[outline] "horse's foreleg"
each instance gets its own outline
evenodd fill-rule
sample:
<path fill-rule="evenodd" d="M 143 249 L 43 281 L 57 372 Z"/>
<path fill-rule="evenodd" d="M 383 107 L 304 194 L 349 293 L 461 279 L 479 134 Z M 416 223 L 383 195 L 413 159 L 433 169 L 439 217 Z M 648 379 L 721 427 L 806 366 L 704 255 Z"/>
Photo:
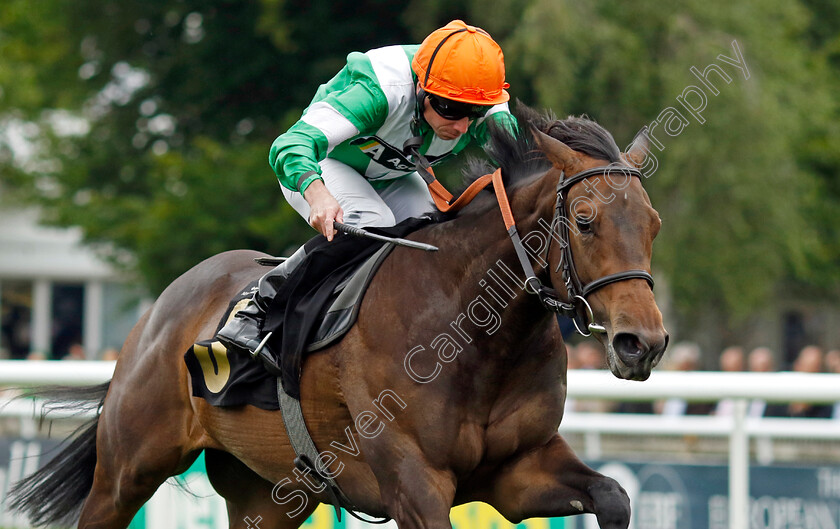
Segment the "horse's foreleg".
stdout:
<path fill-rule="evenodd" d="M 456 481 L 451 472 L 433 469 L 422 457 L 405 454 L 406 448 L 404 444 L 400 447 L 401 455 L 397 458 L 372 458 L 374 470 L 378 480 L 383 502 L 387 513 L 397 524 L 400 529 L 452 529 L 449 514 L 455 493 Z"/>
<path fill-rule="evenodd" d="M 594 512 L 602 529 L 626 529 L 630 521 L 630 501 L 624 489 L 614 480 L 596 472 L 584 464 L 559 435 L 555 435 L 547 444 L 540 448 L 526 453 L 501 469 L 492 482 L 488 484 L 481 499 L 492 505 L 509 520 L 516 523 L 526 518 L 537 517 L 555 517 Z"/>

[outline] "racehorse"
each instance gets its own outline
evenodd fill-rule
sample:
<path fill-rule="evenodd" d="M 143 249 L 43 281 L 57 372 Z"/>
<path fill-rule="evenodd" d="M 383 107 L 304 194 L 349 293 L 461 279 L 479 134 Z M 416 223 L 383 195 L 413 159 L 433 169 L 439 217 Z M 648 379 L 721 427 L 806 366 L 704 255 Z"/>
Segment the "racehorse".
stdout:
<path fill-rule="evenodd" d="M 388 256 L 367 290 L 355 325 L 339 343 L 306 357 L 301 380 L 301 404 L 309 431 L 323 458 L 320 469 L 333 475 L 348 498 L 365 514 L 392 517 L 401 529 L 451 529 L 449 513 L 452 506 L 474 501 L 487 502 L 513 523 L 529 518 L 594 513 L 602 529 L 626 529 L 630 519 L 630 501 L 619 484 L 584 465 L 558 433 L 565 400 L 567 359 L 565 345 L 554 316 L 534 293 L 535 284 L 521 285 L 522 265 L 492 195 L 484 192 L 463 210 L 408 237 L 440 247 L 434 254 L 398 247 Z M 259 515 L 261 528 L 297 528 L 328 495 L 292 464 L 295 456 L 279 413 L 251 406 L 215 407 L 194 396 L 182 355 L 195 341 L 211 338 L 230 298 L 265 271 L 253 260 L 260 252 L 231 251 L 206 259 L 174 281 L 136 325 L 124 344 L 111 381 L 75 396 L 102 403 L 96 420 L 48 465 L 17 487 L 15 505 L 40 525 L 79 513 L 79 529 L 123 529 L 164 480 L 185 470 L 204 449 L 208 478 L 227 503 L 231 528 L 246 529 Z M 518 134 L 493 130 L 493 158 L 501 165 L 513 214 L 537 281 L 554 287 L 560 304 L 576 304 L 606 347 L 609 367 L 618 378 L 645 380 L 663 355 L 668 339 L 649 279 L 652 244 L 661 223 L 638 176 L 648 146 L 642 133 L 622 155 L 608 131 L 584 117 L 559 120 L 523 108 Z M 575 295 L 573 282 L 585 290 Z"/>

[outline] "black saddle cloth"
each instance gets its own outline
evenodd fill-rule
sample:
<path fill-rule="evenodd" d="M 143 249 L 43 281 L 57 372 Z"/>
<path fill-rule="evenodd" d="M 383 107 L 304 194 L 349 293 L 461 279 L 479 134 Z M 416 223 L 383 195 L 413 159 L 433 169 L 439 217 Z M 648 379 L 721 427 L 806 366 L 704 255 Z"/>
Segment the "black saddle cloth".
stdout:
<path fill-rule="evenodd" d="M 285 391 L 294 398 L 300 399 L 299 383 L 302 361 L 309 341 L 323 316 L 326 306 L 337 286 L 351 274 L 366 260 L 382 247 L 382 242 L 340 234 L 330 242 L 320 235 L 305 243 L 307 256 L 280 288 L 269 308 L 263 332 L 275 332 L 268 344 L 271 351 L 278 356 L 282 373 L 281 380 Z M 429 223 L 430 218 L 409 218 L 392 228 L 366 228 L 371 232 L 394 237 L 403 237 Z"/>
<path fill-rule="evenodd" d="M 280 382 L 287 394 L 299 400 L 301 367 L 306 354 L 338 341 L 352 325 L 356 313 L 339 315 L 343 320 L 338 333 L 330 334 L 326 339 L 318 333 L 326 328 L 320 325 L 342 287 L 358 268 L 383 247 L 384 243 L 340 234 L 329 244 L 323 236 L 315 237 L 306 244 L 307 256 L 282 285 L 270 306 L 263 328 L 264 332 L 275 331 L 267 347 L 281 371 Z M 192 379 L 193 395 L 204 399 L 214 406 L 235 406 L 247 404 L 270 410 L 278 409 L 277 388 L 278 379 L 267 371 L 261 362 L 256 361 L 245 351 L 227 351 L 218 340 L 212 339 L 195 343 L 185 354 L 185 360 Z M 394 237 L 403 237 L 432 221 L 428 218 L 411 218 L 391 228 L 368 228 L 369 231 Z M 238 303 L 250 298 L 257 287 L 255 282 L 239 292 L 231 302 L 217 329 L 221 328 Z"/>

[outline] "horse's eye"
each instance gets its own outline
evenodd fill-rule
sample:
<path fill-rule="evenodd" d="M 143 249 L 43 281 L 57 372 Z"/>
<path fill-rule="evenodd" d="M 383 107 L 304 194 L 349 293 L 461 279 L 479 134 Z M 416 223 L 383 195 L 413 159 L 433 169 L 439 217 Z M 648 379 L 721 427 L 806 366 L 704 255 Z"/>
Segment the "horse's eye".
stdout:
<path fill-rule="evenodd" d="M 592 225 L 591 220 L 583 217 L 576 217 L 575 222 L 579 231 L 582 233 L 592 233 Z"/>

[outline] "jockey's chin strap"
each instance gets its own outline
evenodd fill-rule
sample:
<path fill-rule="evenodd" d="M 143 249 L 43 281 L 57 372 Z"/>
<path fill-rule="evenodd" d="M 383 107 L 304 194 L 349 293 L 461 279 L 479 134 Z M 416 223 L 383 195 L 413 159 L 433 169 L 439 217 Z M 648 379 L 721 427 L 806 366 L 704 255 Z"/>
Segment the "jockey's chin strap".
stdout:
<path fill-rule="evenodd" d="M 436 206 L 441 212 L 458 211 L 471 201 L 479 192 L 492 182 L 506 228 L 525 276 L 523 287 L 526 292 L 536 295 L 544 308 L 552 312 L 562 314 L 571 318 L 577 331 L 584 336 L 589 336 L 593 333 L 605 333 L 606 329 L 594 321 L 594 313 L 586 298 L 595 291 L 616 282 L 632 279 L 643 279 L 653 288 L 654 280 L 648 271 L 635 269 L 608 275 L 584 284 L 580 280 L 575 267 L 570 245 L 569 224 L 565 206 L 565 197 L 572 186 L 591 176 L 621 173 L 629 178 L 634 177 L 641 179 L 642 173 L 636 168 L 614 165 L 591 168 L 568 177 L 562 172 L 557 184 L 555 209 L 551 224 L 552 233 L 545 250 L 546 259 L 555 228 L 560 230 L 561 257 L 558 267 L 558 272 L 562 267 L 562 276 L 566 287 L 567 301 L 561 300 L 558 291 L 543 284 L 536 275 L 518 232 L 503 182 L 500 169 L 476 179 L 456 200 L 436 178 L 429 162 L 419 151 L 422 141 L 421 137 L 415 136 L 404 143 L 404 150 L 414 156 L 416 170 L 427 184 Z"/>

